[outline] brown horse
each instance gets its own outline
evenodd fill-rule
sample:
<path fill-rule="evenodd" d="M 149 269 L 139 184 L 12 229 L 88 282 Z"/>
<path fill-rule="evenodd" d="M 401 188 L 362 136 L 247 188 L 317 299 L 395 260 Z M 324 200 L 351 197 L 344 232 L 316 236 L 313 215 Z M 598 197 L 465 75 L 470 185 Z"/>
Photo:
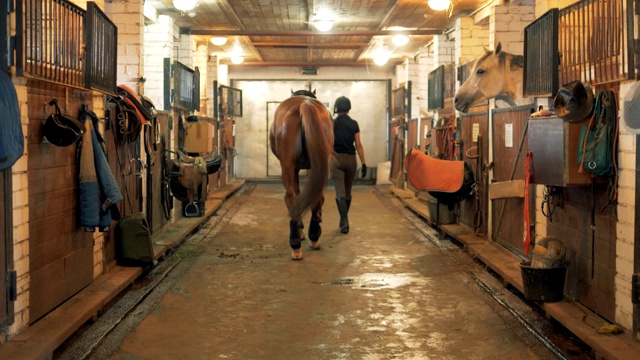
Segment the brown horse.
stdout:
<path fill-rule="evenodd" d="M 300 90 L 293 93 L 291 97 L 282 102 L 276 109 L 274 120 L 270 128 L 269 139 L 271 151 L 279 160 L 282 174 L 281 178 L 286 191 L 285 202 L 289 211 L 290 223 L 289 243 L 292 250 L 291 256 L 294 261 L 302 259 L 301 243 L 304 238 L 302 216 L 307 209 L 311 209 L 312 213 L 308 233 L 311 249 L 320 249 L 319 238 L 321 234 L 322 206 L 324 202 L 324 196 L 323 192 L 329 176 L 329 162 L 333 149 L 333 123 L 329 112 L 321 102 L 315 99 L 315 94 L 305 90 Z M 309 169 L 308 178 L 302 190 L 299 185 L 299 173 L 300 169 Z"/>
<path fill-rule="evenodd" d="M 522 55 L 515 55 L 504 52 L 500 43 L 499 43 L 494 51 L 488 51 L 474 63 L 470 76 L 460 87 L 456 93 L 454 99 L 454 105 L 456 109 L 464 113 L 468 111 L 471 105 L 492 98 L 505 101 L 512 106 L 522 105 L 528 102 L 523 97 L 523 80 L 524 58 Z"/>

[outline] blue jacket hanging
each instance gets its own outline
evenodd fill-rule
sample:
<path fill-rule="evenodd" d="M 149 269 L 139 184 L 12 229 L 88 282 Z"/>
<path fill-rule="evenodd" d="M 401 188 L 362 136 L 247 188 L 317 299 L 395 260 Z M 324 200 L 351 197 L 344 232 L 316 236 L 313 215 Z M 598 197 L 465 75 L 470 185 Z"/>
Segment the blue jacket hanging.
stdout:
<path fill-rule="evenodd" d="M 108 164 L 104 142 L 94 126 L 98 124 L 96 115 L 92 112 L 82 110 L 80 118 L 84 123 L 87 130 L 81 141 L 79 160 L 79 214 L 80 224 L 88 231 L 93 231 L 96 226 L 102 232 L 110 227 L 112 220 L 119 220 L 120 215 L 115 204 L 123 199 L 121 192 Z"/>
<path fill-rule="evenodd" d="M 23 155 L 24 147 L 24 141 L 18 101 L 16 91 L 11 79 L 5 72 L 0 71 L 0 114 L 2 114 L 0 120 L 0 171 L 10 167 Z"/>

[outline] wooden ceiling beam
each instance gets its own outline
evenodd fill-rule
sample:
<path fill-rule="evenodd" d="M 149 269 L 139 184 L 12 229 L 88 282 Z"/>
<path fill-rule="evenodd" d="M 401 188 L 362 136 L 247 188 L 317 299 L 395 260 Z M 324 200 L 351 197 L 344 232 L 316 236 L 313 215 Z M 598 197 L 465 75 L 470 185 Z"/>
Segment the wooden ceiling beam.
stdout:
<path fill-rule="evenodd" d="M 216 30 L 194 29 L 182 29 L 180 33 L 194 35 L 223 36 L 310 36 L 319 36 L 323 37 L 330 36 L 388 36 L 397 34 L 399 31 L 381 30 L 345 31 L 331 31 L 322 33 L 315 31 L 307 31 L 303 30 L 297 31 L 281 31 L 259 30 Z M 407 35 L 441 35 L 445 33 L 446 29 L 420 29 L 418 30 L 406 30 L 401 32 Z"/>
<path fill-rule="evenodd" d="M 368 45 L 368 42 L 341 42 L 319 43 L 294 42 L 278 41 L 262 41 L 260 42 L 254 42 L 251 44 L 255 47 L 263 47 L 286 48 L 306 48 L 329 49 L 357 49 Z"/>

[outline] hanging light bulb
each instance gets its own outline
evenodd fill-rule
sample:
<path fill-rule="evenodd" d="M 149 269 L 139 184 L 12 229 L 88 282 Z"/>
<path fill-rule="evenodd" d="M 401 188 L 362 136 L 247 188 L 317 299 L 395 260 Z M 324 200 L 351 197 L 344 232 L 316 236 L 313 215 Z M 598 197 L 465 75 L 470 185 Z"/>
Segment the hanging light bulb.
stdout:
<path fill-rule="evenodd" d="M 183 11 L 188 11 L 194 9 L 197 4 L 197 0 L 173 0 L 173 4 L 176 9 Z"/>
<path fill-rule="evenodd" d="M 317 30 L 324 32 L 329 31 L 332 29 L 335 19 L 334 15 L 327 9 L 320 9 L 317 14 L 314 14 L 314 25 Z"/>
<path fill-rule="evenodd" d="M 217 46 L 221 46 L 227 43 L 227 38 L 225 37 L 212 37 L 210 40 L 212 44 L 216 45 Z"/>
<path fill-rule="evenodd" d="M 403 34 L 397 34 L 392 37 L 392 42 L 397 46 L 402 46 L 406 45 L 409 41 L 409 37 Z"/>
<path fill-rule="evenodd" d="M 239 64 L 243 62 L 244 60 L 244 56 L 232 56 L 231 59 L 232 63 L 235 64 Z"/>
<path fill-rule="evenodd" d="M 436 11 L 440 11 L 445 10 L 449 8 L 451 4 L 450 0 L 428 0 L 428 6 L 432 9 Z"/>
<path fill-rule="evenodd" d="M 385 65 L 388 61 L 390 57 L 390 53 L 383 49 L 377 50 L 374 56 L 374 63 L 379 66 L 381 66 Z"/>
<path fill-rule="evenodd" d="M 318 20 L 314 21 L 314 25 L 317 30 L 319 31 L 326 32 L 331 30 L 333 25 L 333 21 L 331 20 L 326 20 L 322 19 L 324 20 Z"/>

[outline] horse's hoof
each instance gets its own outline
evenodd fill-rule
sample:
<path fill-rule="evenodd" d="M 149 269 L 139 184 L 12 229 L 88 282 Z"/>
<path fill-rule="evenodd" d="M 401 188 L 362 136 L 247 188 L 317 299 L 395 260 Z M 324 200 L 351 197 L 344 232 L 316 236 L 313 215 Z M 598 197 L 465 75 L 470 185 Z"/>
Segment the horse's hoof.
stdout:
<path fill-rule="evenodd" d="M 294 260 L 302 260 L 303 256 L 302 254 L 302 250 L 300 249 L 292 249 L 291 254 L 291 259 Z"/>
<path fill-rule="evenodd" d="M 310 241 L 309 247 L 313 250 L 319 250 L 321 248 L 320 245 L 319 241 Z"/>
<path fill-rule="evenodd" d="M 349 227 L 343 227 L 345 226 L 341 227 L 340 232 L 344 234 L 350 233 L 349 232 Z"/>

